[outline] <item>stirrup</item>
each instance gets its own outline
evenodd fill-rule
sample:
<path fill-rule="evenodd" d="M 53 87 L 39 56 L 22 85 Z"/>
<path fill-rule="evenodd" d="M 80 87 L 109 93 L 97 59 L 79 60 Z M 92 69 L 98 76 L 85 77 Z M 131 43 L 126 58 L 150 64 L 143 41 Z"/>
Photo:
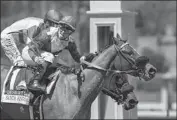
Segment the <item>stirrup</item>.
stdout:
<path fill-rule="evenodd" d="M 33 93 L 34 94 L 45 94 L 46 92 L 46 87 L 45 86 L 41 87 L 37 86 L 39 87 L 34 87 L 30 85 L 27 86 L 27 87 L 29 91 Z"/>

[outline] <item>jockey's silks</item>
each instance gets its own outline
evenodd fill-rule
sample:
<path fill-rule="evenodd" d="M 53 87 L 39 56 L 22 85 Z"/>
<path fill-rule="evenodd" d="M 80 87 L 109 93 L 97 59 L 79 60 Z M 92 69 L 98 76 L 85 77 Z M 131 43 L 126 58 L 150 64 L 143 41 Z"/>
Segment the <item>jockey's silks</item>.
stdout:
<path fill-rule="evenodd" d="M 33 37 L 33 41 L 28 45 L 30 49 L 28 49 L 32 52 L 29 52 L 29 53 L 32 59 L 33 58 L 36 56 L 38 56 L 37 51 L 41 51 L 39 50 L 46 51 L 52 53 L 56 53 L 62 51 L 64 49 L 68 49 L 70 51 L 71 55 L 74 59 L 76 62 L 80 62 L 80 55 L 78 51 L 77 50 L 76 44 L 75 43 L 73 39 L 68 38 L 67 37 L 68 41 L 64 40 L 60 40 L 59 37 L 59 30 L 61 29 L 57 28 L 52 27 L 48 28 L 47 28 L 43 30 L 34 38 Z"/>
<path fill-rule="evenodd" d="M 58 53 L 62 51 L 63 49 L 67 49 L 70 51 L 71 55 L 76 62 L 80 62 L 80 57 L 81 57 L 78 51 L 75 43 L 73 39 L 72 41 L 71 39 L 68 41 L 59 40 L 59 30 L 57 30 L 57 33 L 53 27 L 49 28 L 45 28 L 43 21 L 44 20 L 39 18 L 33 17 L 27 17 L 29 18 L 25 18 L 14 23 L 10 26 L 5 29 L 1 32 L 1 38 L 6 35 L 12 33 L 19 33 L 24 35 L 28 37 L 22 37 L 28 39 L 21 42 L 23 42 L 25 41 L 27 45 L 31 48 L 39 49 L 37 51 L 39 51 L 41 50 L 53 53 Z M 37 50 L 33 50 L 35 51 L 28 53 L 32 55 L 29 56 L 37 56 L 32 52 L 34 52 Z M 28 44 L 29 42 L 29 38 L 30 40 L 30 44 Z M 16 41 L 14 42 L 18 42 L 20 41 Z M 55 34 L 56 32 L 56 36 Z"/>
<path fill-rule="evenodd" d="M 32 38 L 36 36 L 40 31 L 40 29 L 42 29 L 44 21 L 43 23 L 43 19 L 34 17 L 28 17 L 23 19 L 22 19 L 14 23 L 8 27 L 4 29 L 1 33 L 1 37 L 3 37 L 3 36 L 8 34 L 17 32 L 18 33 L 25 34 L 27 37 Z"/>

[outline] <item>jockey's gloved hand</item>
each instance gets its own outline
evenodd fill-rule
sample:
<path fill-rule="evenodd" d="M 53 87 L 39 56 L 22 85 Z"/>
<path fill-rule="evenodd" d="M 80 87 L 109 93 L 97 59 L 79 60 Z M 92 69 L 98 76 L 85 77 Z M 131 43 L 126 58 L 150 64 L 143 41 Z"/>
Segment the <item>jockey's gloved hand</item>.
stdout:
<path fill-rule="evenodd" d="M 80 59 L 80 61 L 85 60 L 87 58 L 84 56 L 83 55 Z"/>
<path fill-rule="evenodd" d="M 34 58 L 34 62 L 36 62 L 38 64 L 42 64 L 46 61 L 41 57 L 37 56 Z"/>
<path fill-rule="evenodd" d="M 80 61 L 84 60 L 88 62 L 91 62 L 92 61 L 94 57 L 98 55 L 98 53 L 93 54 L 95 53 L 89 53 L 88 55 L 84 56 L 83 55 L 80 59 Z M 84 69 L 88 66 L 86 64 L 82 64 L 83 69 Z"/>

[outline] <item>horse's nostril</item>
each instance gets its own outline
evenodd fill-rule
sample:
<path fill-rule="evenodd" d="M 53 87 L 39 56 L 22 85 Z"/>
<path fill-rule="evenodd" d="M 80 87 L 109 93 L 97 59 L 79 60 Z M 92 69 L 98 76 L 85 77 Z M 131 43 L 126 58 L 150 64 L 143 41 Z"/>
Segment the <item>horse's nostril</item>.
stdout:
<path fill-rule="evenodd" d="M 152 75 L 154 75 L 156 73 L 156 69 L 152 68 L 150 68 L 148 73 Z"/>
<path fill-rule="evenodd" d="M 132 99 L 130 100 L 129 101 L 130 105 L 134 105 L 138 104 L 138 101 L 133 99 Z"/>

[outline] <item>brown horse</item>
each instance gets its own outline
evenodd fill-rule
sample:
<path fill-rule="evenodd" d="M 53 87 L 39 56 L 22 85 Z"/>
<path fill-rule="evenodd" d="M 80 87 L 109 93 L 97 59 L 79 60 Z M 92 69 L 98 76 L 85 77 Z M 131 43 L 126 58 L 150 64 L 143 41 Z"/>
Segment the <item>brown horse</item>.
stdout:
<path fill-rule="evenodd" d="M 106 49 L 96 57 L 94 59 L 90 65 L 89 63 L 87 68 L 83 70 L 83 72 L 85 76 L 85 80 L 80 87 L 80 85 L 79 85 L 75 75 L 71 74 L 66 75 L 61 73 L 57 74 L 58 70 L 54 74 L 53 79 L 57 79 L 56 86 L 54 90 L 53 89 L 53 94 L 49 96 L 46 96 L 46 98 L 43 105 L 44 111 L 44 118 L 47 119 L 89 119 L 90 117 L 91 110 L 91 106 L 93 102 L 104 86 L 107 86 L 104 84 L 110 80 L 108 79 L 103 79 L 108 76 L 112 73 L 115 73 L 114 69 L 117 70 L 117 67 L 119 68 L 118 70 L 122 70 L 122 72 L 116 70 L 116 74 L 125 73 L 130 74 L 134 76 L 138 76 L 146 80 L 149 80 L 153 78 L 155 74 L 156 70 L 149 62 L 147 58 L 145 57 L 140 56 L 132 47 L 125 42 L 124 41 L 120 41 L 116 44 L 114 44 L 110 46 L 110 47 Z M 120 64 L 121 61 L 121 66 L 116 64 L 118 63 Z"/>
<path fill-rule="evenodd" d="M 114 72 L 110 72 L 107 76 L 104 77 L 105 81 L 102 90 L 104 94 L 108 90 L 113 92 L 113 95 L 108 95 L 110 96 L 118 102 L 116 98 L 116 94 L 120 95 L 120 93 L 118 93 L 114 94 L 117 90 L 122 88 L 125 93 L 124 95 L 123 93 L 124 98 L 123 99 L 123 105 L 124 109 L 128 110 L 134 108 L 136 104 L 137 106 L 138 101 L 133 91 L 131 91 L 131 85 L 129 85 L 128 78 L 127 74 L 133 75 L 135 77 L 140 77 L 144 79 L 146 81 L 152 80 L 152 78 L 154 78 L 156 72 L 156 68 L 152 66 L 149 62 L 148 58 L 144 56 L 142 56 L 129 45 L 122 49 L 122 51 L 119 51 L 120 55 L 115 58 L 110 67 L 111 70 L 121 70 L 120 74 L 115 74 Z M 120 37 L 118 37 L 120 40 L 116 40 L 117 44 L 122 44 L 127 41 L 122 41 Z M 135 66 L 139 68 L 140 71 L 129 71 L 133 69 L 135 69 Z M 106 99 L 105 97 L 101 95 L 102 99 Z M 104 112 L 104 110 L 101 110 L 101 112 Z M 123 85 L 125 87 L 122 87 Z M 102 117 L 104 116 L 99 116 Z M 117 97 L 119 97 L 118 95 Z"/>
<path fill-rule="evenodd" d="M 141 59 L 143 58 L 129 45 L 126 42 L 120 41 L 116 44 L 112 45 L 97 56 L 92 62 L 92 64 L 89 64 L 87 68 L 83 70 L 83 72 L 85 76 L 85 81 L 81 84 L 83 85 L 78 84 L 77 78 L 76 75 L 72 74 L 68 74 L 66 75 L 60 72 L 60 70 L 55 71 L 51 76 L 50 74 L 50 78 L 57 81 L 55 87 L 55 89 L 53 89 L 53 93 L 50 95 L 46 95 L 45 98 L 43 105 L 44 114 L 44 118 L 47 119 L 87 119 L 85 118 L 89 119 L 90 118 L 91 106 L 92 103 L 95 99 L 101 90 L 102 90 L 103 86 L 106 87 L 107 85 L 106 83 L 110 80 L 107 76 L 111 75 L 113 73 L 119 74 L 121 73 L 125 73 L 130 74 L 134 76 L 138 76 L 145 79 L 145 80 L 149 80 L 153 78 L 155 74 L 156 69 L 145 59 Z M 122 72 L 118 71 L 113 71 L 116 70 L 122 70 Z M 117 63 L 121 64 L 121 66 L 117 64 Z M 50 70 L 47 72 L 51 72 Z"/>

